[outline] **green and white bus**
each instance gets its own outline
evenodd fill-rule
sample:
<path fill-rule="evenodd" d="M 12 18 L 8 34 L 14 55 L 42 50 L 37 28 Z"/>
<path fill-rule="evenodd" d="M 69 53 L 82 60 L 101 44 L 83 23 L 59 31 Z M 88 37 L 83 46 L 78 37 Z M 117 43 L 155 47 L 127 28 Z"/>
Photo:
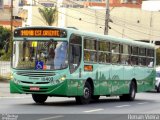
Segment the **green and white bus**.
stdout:
<path fill-rule="evenodd" d="M 12 78 L 10 82 L 10 92 L 13 93 L 28 94 L 32 94 L 33 100 L 37 103 L 44 103 L 48 97 L 56 96 L 63 97 L 75 97 L 77 103 L 83 104 L 88 103 L 92 100 L 98 100 L 100 96 L 119 96 L 121 100 L 126 100 L 133 101 L 137 92 L 141 92 L 150 90 L 155 88 L 155 48 L 154 44 L 140 42 L 128 39 L 120 38 L 115 37 L 107 35 L 103 35 L 95 33 L 86 32 L 70 28 L 46 27 L 35 27 L 24 27 L 15 29 L 14 34 L 13 42 L 12 67 Z"/>

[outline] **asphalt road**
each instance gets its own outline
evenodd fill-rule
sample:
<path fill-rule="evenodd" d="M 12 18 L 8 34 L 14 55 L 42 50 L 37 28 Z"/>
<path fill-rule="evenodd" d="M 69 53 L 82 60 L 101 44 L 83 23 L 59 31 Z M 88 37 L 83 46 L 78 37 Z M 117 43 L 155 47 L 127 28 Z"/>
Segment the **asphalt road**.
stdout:
<path fill-rule="evenodd" d="M 151 120 L 160 119 L 160 94 L 155 92 L 151 92 L 139 93 L 136 96 L 136 100 L 132 102 L 123 102 L 119 100 L 119 97 L 104 97 L 106 96 L 101 97 L 99 101 L 97 102 L 91 102 L 90 104 L 84 105 L 77 105 L 74 98 L 52 97 L 48 98 L 45 104 L 41 105 L 39 104 L 35 104 L 33 100 L 32 99 L 31 95 L 18 95 L 20 94 L 10 95 L 9 92 L 8 84 L 3 83 L 0 83 L 0 92 L 3 88 L 3 93 L 6 93 L 5 94 L 0 95 L 0 119 L 5 120 L 6 117 L 17 118 L 19 119 L 17 120 L 86 120 L 127 120 L 129 119 L 134 120 L 135 116 L 134 115 L 136 114 L 138 118 Z"/>

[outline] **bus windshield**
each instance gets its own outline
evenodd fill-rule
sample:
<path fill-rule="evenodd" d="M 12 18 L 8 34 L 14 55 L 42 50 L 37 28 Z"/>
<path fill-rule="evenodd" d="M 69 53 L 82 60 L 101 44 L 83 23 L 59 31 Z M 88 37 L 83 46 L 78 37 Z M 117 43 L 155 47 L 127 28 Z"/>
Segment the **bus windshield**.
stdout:
<path fill-rule="evenodd" d="M 68 57 L 67 50 L 68 44 L 67 42 L 57 41 L 19 41 L 14 41 L 13 50 L 13 56 L 12 63 L 12 67 L 16 69 L 27 69 L 46 70 L 54 70 L 63 69 L 67 67 L 68 65 Z"/>

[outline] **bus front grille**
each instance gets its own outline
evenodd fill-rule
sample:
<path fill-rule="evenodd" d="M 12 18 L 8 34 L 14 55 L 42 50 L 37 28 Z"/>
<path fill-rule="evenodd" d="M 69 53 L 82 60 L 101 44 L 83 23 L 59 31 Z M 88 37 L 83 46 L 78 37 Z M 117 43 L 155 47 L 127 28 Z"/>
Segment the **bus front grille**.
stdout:
<path fill-rule="evenodd" d="M 21 81 L 21 83 L 30 84 L 49 84 L 49 82 L 31 82 L 25 81 Z"/>
<path fill-rule="evenodd" d="M 50 72 L 36 72 L 38 71 L 34 72 L 30 72 L 26 71 L 25 72 L 21 71 L 22 72 L 16 72 L 17 75 L 25 76 L 32 77 L 43 77 L 54 76 L 55 74 L 56 73 Z"/>

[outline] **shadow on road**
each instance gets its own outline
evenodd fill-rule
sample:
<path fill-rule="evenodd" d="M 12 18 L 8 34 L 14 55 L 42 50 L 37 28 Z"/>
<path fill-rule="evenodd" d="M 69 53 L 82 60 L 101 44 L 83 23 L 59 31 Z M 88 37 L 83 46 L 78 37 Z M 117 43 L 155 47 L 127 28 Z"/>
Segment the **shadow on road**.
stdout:
<path fill-rule="evenodd" d="M 147 102 L 152 100 L 139 99 L 135 99 L 134 101 L 120 101 L 119 98 L 110 99 L 106 98 L 107 99 L 100 99 L 97 101 L 92 101 L 88 104 L 83 104 L 86 106 L 97 104 L 101 104 L 100 105 L 104 104 L 108 103 L 106 104 L 117 103 L 123 103 L 121 102 L 126 103 L 130 102 L 131 104 L 134 103 L 132 104 L 139 102 Z M 44 106 L 57 106 L 62 107 L 63 105 L 63 107 L 67 106 L 65 107 L 70 106 L 84 106 L 80 104 L 77 104 L 75 100 L 70 100 L 64 101 L 66 100 L 62 101 L 54 101 L 54 99 L 52 103 L 52 101 L 47 102 L 47 101 L 43 104 L 38 104 L 34 103 L 30 104 L 24 104 L 27 105 Z"/>

